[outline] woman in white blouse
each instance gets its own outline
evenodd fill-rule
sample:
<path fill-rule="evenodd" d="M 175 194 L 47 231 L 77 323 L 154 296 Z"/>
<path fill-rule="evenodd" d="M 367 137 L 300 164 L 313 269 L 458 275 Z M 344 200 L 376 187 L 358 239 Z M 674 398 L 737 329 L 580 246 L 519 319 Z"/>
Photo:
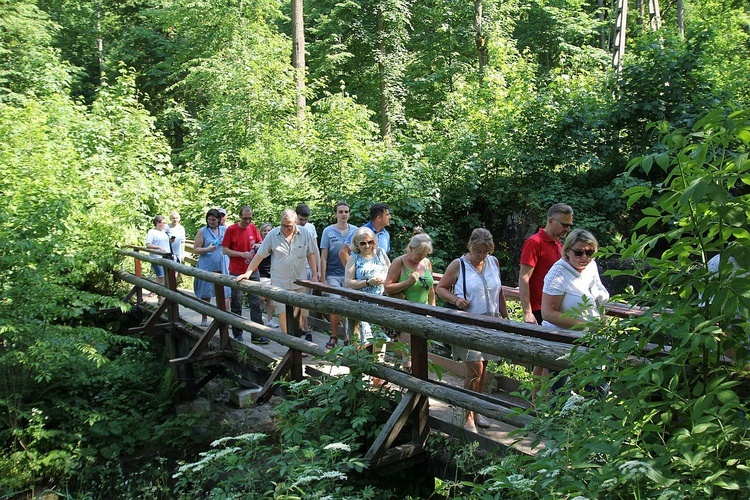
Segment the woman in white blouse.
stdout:
<path fill-rule="evenodd" d="M 609 294 L 602 283 L 594 256 L 599 247 L 596 238 L 586 229 L 576 229 L 566 237 L 562 250 L 562 258 L 553 265 L 545 277 L 542 298 L 542 306 L 543 326 L 565 328 L 570 328 L 578 324 L 593 320 L 600 316 L 598 308 L 609 300 Z M 574 314 L 566 314 L 574 310 Z"/>

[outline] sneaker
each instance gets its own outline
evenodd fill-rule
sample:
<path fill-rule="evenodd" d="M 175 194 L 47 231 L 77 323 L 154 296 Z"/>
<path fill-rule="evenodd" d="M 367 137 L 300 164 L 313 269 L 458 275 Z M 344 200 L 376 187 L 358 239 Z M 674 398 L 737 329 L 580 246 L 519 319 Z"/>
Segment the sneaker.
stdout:
<path fill-rule="evenodd" d="M 276 319 L 272 319 L 266 323 L 266 326 L 273 328 L 275 328 L 279 327 L 279 324 L 277 320 Z"/>
<path fill-rule="evenodd" d="M 240 335 L 235 335 L 235 338 L 237 341 L 244 342 L 244 339 L 242 334 L 238 334 Z"/>
<path fill-rule="evenodd" d="M 263 336 L 257 337 L 259 336 L 253 336 L 251 342 L 255 344 L 268 344 L 271 342 L 270 341 L 267 337 Z"/>
<path fill-rule="evenodd" d="M 304 331 L 304 336 L 305 340 L 309 342 L 313 342 L 313 337 L 311 331 L 306 331 L 305 333 Z"/>

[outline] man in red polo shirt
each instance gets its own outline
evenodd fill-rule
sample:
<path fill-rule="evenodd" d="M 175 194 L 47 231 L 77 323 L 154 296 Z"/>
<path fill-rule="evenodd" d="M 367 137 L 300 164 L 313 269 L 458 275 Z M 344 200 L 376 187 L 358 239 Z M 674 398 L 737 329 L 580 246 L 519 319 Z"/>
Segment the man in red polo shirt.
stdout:
<path fill-rule="evenodd" d="M 524 243 L 521 254 L 519 277 L 519 293 L 524 315 L 524 322 L 532 324 L 542 324 L 541 306 L 544 278 L 553 264 L 561 258 L 562 244 L 560 240 L 569 232 L 573 225 L 573 210 L 568 204 L 558 203 L 551 206 L 548 211 L 546 226 L 530 237 Z M 547 375 L 547 369 L 536 366 L 532 369 L 534 375 Z M 536 397 L 538 388 L 534 388 L 532 396 Z"/>
<path fill-rule="evenodd" d="M 258 229 L 252 222 L 253 218 L 253 209 L 247 205 L 240 208 L 240 221 L 228 227 L 222 242 L 222 251 L 229 256 L 229 274 L 235 276 L 244 274 L 247 270 L 249 263 L 253 258 L 262 241 L 262 238 Z M 251 314 L 251 320 L 263 325 L 262 312 L 259 296 L 249 294 Z M 242 317 L 243 292 L 235 289 L 232 293 L 231 302 L 231 311 Z M 252 336 L 252 343 L 266 344 L 270 341 L 265 337 Z M 237 340 L 243 341 L 242 330 L 232 326 L 233 334 Z M 259 273 L 257 269 L 248 279 L 260 282 Z"/>
<path fill-rule="evenodd" d="M 541 313 L 542 290 L 545 276 L 553 264 L 560 259 L 562 246 L 561 240 L 573 226 L 573 210 L 568 204 L 556 203 L 548 210 L 546 226 L 530 237 L 524 243 L 521 254 L 519 278 L 519 293 L 526 323 L 541 324 L 542 320 Z"/>

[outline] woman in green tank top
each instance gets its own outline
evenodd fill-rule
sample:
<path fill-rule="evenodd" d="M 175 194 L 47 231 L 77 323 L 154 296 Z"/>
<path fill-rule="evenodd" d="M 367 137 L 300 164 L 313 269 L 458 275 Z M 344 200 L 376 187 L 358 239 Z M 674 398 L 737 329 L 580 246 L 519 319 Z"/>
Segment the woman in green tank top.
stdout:
<path fill-rule="evenodd" d="M 434 282 L 431 262 L 427 257 L 433 250 L 431 238 L 426 232 L 412 236 L 405 253 L 394 260 L 389 268 L 385 283 L 385 292 L 391 296 L 397 296 L 416 303 L 435 305 L 435 294 L 433 286 Z"/>
<path fill-rule="evenodd" d="M 410 301 L 435 306 L 435 295 L 431 261 L 426 257 L 433 252 L 432 241 L 429 235 L 424 232 L 413 236 L 408 245 L 405 254 L 394 259 L 389 268 L 385 283 L 385 291 L 389 296 L 403 298 Z M 410 343 L 410 334 L 399 333 L 399 341 L 406 343 Z M 404 366 L 408 369 L 410 363 L 408 358 L 404 358 Z"/>

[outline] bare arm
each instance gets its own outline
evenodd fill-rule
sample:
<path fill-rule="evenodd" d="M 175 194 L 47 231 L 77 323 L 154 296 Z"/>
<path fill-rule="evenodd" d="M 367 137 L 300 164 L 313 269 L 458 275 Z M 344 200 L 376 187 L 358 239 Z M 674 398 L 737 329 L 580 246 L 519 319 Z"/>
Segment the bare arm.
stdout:
<path fill-rule="evenodd" d="M 234 250 L 230 249 L 226 246 L 222 246 L 222 252 L 230 257 L 235 257 L 249 259 L 252 255 L 250 251 L 246 252 L 241 252 Z M 255 245 L 256 247 L 259 245 Z"/>
<path fill-rule="evenodd" d="M 247 271 L 243 274 L 237 276 L 237 281 L 241 281 L 249 278 L 251 274 L 255 271 L 261 262 L 265 257 L 259 254 L 256 254 L 248 265 Z M 239 253 L 241 252 L 236 252 Z"/>
<path fill-rule="evenodd" d="M 307 254 L 308 263 L 310 267 L 311 271 L 311 280 L 315 282 L 320 281 L 318 273 L 318 266 L 317 268 L 318 261 L 316 257 L 318 255 L 317 252 L 313 252 Z"/>
<path fill-rule="evenodd" d="M 435 306 L 436 304 L 436 294 L 434 285 L 430 287 L 428 294 L 428 305 Z M 425 259 L 425 267 L 429 269 L 432 273 L 432 265 L 430 260 L 429 259 Z"/>
<path fill-rule="evenodd" d="M 519 294 L 524 316 L 525 323 L 536 324 L 538 323 L 532 311 L 530 300 L 530 279 L 534 271 L 534 267 L 524 264 L 520 265 L 519 278 Z"/>
<path fill-rule="evenodd" d="M 436 290 L 437 295 L 446 303 L 452 304 L 461 309 L 467 309 L 471 304 L 464 298 L 459 297 L 451 291 L 457 281 L 459 274 L 460 263 L 458 259 L 451 261 L 437 285 Z"/>
<path fill-rule="evenodd" d="M 344 283 L 345 287 L 354 289 L 363 288 L 363 286 L 358 286 L 361 280 L 355 280 L 355 264 L 353 259 L 347 262 L 345 266 L 345 281 Z"/>
<path fill-rule="evenodd" d="M 504 292 L 501 288 L 499 296 L 499 312 L 501 317 L 505 319 L 509 319 L 508 311 L 507 308 L 507 304 Z"/>
<path fill-rule="evenodd" d="M 562 312 L 560 310 L 564 295 L 550 295 L 546 293 L 543 293 L 542 298 L 542 315 L 545 321 L 561 328 L 571 328 L 574 326 L 583 322 L 582 320 L 567 316 L 564 317 Z"/>
<path fill-rule="evenodd" d="M 321 248 L 320 253 L 320 274 L 319 281 L 322 283 L 326 283 L 327 260 L 328 254 L 328 248 Z M 311 267 L 312 270 L 312 264 Z"/>
<path fill-rule="evenodd" d="M 193 253 L 199 255 L 201 255 L 215 251 L 217 247 L 213 245 L 209 245 L 208 247 L 203 248 L 204 241 L 203 232 L 199 231 L 195 236 L 194 240 L 194 244 Z"/>
<path fill-rule="evenodd" d="M 346 245 L 342 245 L 341 249 L 339 251 L 338 255 L 343 265 L 346 266 L 348 262 L 350 254 L 350 250 L 349 246 L 345 244 Z"/>
<path fill-rule="evenodd" d="M 403 263 L 400 257 L 394 260 L 389 267 L 385 283 L 385 293 L 392 295 L 400 293 L 404 291 L 415 283 L 419 277 L 418 273 L 414 272 L 403 282 L 398 282 L 403 269 Z"/>

